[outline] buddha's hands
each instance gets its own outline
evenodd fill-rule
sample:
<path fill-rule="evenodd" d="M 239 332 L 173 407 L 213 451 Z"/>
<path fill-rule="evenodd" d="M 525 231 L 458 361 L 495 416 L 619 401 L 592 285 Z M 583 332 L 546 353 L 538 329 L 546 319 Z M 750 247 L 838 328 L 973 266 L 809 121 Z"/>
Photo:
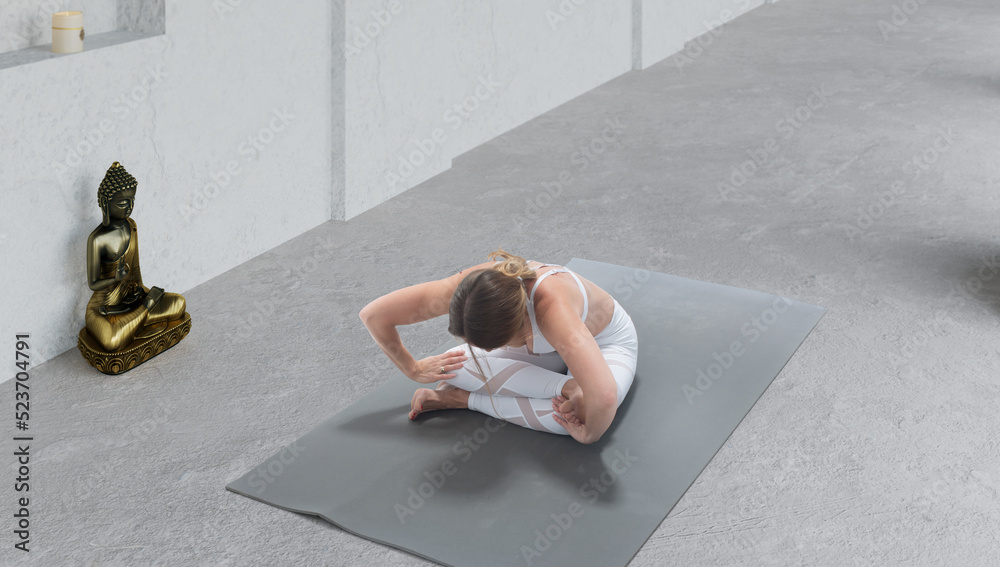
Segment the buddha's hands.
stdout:
<path fill-rule="evenodd" d="M 128 305 L 118 305 L 116 306 L 102 306 L 98 309 L 101 316 L 117 315 L 127 313 L 131 310 Z"/>
<path fill-rule="evenodd" d="M 124 280 L 129 274 L 129 265 L 125 262 L 121 262 L 118 267 L 115 274 L 115 280 L 120 281 Z"/>
<path fill-rule="evenodd" d="M 455 377 L 454 371 L 463 367 L 463 362 L 468 358 L 463 350 L 453 350 L 437 355 L 431 356 L 416 362 L 415 367 L 408 377 L 418 383 L 427 384 Z"/>
<path fill-rule="evenodd" d="M 158 302 L 162 298 L 164 291 L 162 288 L 153 286 L 145 297 L 144 304 L 147 309 L 152 309 Z"/>

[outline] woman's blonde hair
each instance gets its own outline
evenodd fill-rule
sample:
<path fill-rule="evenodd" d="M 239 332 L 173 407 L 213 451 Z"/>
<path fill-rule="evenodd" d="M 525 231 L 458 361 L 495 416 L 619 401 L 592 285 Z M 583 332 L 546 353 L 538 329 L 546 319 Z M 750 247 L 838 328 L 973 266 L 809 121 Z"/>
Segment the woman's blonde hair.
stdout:
<path fill-rule="evenodd" d="M 525 280 L 537 278 L 535 270 L 528 267 L 526 259 L 498 248 L 488 255 L 488 259 L 499 259 L 494 267 L 472 271 L 460 282 L 452 296 L 449 312 L 449 333 L 473 346 L 486 350 L 500 347 L 510 342 L 518 332 L 523 330 L 528 300 Z M 470 348 L 470 352 L 481 376 L 485 376 L 475 352 Z M 489 385 L 486 379 L 489 394 Z"/>

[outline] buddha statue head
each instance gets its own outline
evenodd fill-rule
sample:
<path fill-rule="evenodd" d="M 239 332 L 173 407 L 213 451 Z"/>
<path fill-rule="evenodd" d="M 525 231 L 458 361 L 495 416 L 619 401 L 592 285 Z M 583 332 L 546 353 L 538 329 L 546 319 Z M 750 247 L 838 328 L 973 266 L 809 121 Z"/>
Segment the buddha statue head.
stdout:
<path fill-rule="evenodd" d="M 107 227 L 113 219 L 123 219 L 128 218 L 132 211 L 137 183 L 136 179 L 130 174 L 116 160 L 108 170 L 98 189 L 98 203 L 102 210 L 102 224 Z"/>

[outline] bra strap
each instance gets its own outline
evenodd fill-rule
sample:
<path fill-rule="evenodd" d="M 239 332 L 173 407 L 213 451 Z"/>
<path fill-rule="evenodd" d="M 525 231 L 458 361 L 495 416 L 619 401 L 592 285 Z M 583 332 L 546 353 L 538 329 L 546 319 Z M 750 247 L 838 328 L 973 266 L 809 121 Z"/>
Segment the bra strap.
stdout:
<path fill-rule="evenodd" d="M 588 299 L 585 287 L 582 282 L 576 274 L 572 271 L 566 270 L 576 281 L 580 289 L 581 293 L 583 297 L 583 312 L 582 319 L 585 323 L 587 317 L 588 311 Z"/>

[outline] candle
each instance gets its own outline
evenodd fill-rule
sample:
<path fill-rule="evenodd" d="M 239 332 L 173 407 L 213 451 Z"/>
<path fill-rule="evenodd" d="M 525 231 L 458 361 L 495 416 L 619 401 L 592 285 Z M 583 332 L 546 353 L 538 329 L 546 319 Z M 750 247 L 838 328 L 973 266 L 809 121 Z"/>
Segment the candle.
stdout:
<path fill-rule="evenodd" d="M 82 51 L 84 34 L 83 25 L 83 14 L 79 11 L 62 11 L 52 14 L 52 52 L 59 53 L 73 53 Z"/>

